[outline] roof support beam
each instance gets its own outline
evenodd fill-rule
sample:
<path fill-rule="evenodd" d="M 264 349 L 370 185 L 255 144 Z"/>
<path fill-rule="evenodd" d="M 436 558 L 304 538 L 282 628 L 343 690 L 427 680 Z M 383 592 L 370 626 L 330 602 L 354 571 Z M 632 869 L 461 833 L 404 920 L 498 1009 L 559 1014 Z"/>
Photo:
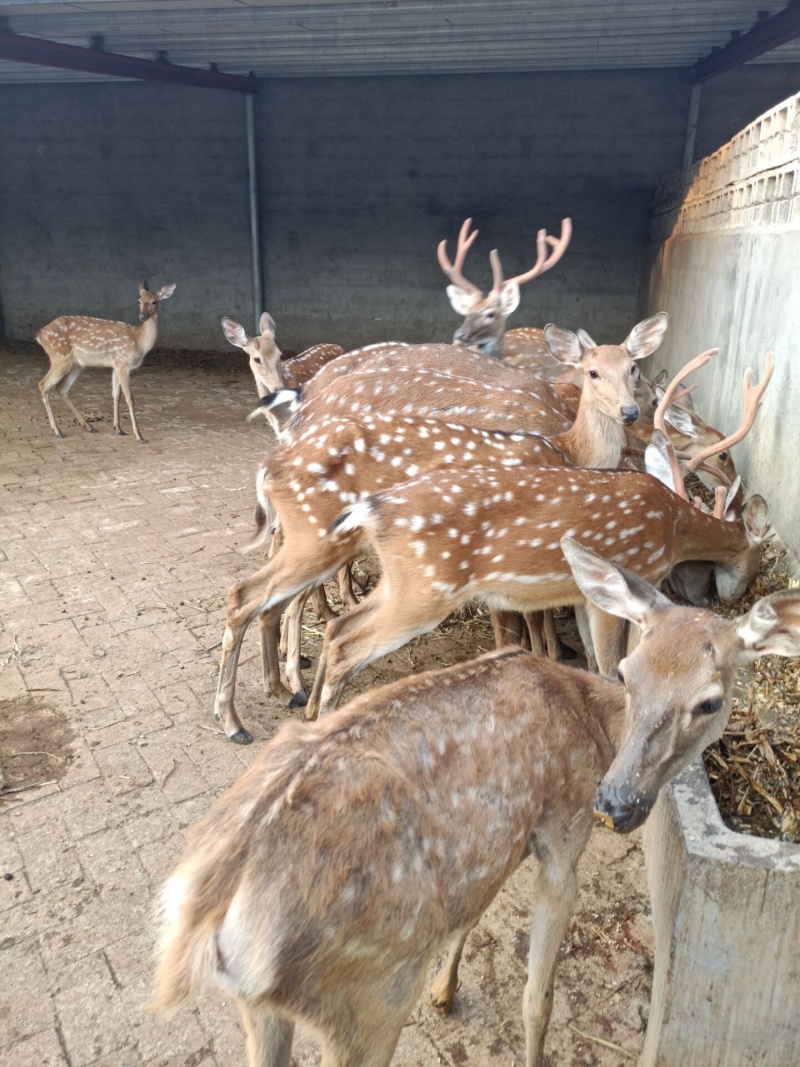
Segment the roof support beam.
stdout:
<path fill-rule="evenodd" d="M 758 21 L 747 33 L 743 34 L 697 63 L 694 72 L 694 81 L 701 82 L 747 62 L 758 56 L 800 36 L 800 0 L 790 0 L 786 7 L 771 17 Z"/>
<path fill-rule="evenodd" d="M 0 30 L 0 59 L 130 79 L 170 82 L 214 89 L 228 90 L 251 94 L 257 91 L 256 79 L 196 68 L 175 65 L 168 62 L 142 59 L 104 51 L 97 48 L 82 48 Z"/>

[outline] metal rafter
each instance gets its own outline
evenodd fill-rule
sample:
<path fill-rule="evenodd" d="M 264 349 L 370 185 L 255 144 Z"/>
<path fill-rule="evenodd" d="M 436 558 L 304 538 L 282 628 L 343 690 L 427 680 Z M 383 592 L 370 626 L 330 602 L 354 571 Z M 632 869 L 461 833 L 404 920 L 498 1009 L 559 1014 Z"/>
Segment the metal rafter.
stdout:
<path fill-rule="evenodd" d="M 708 57 L 698 62 L 695 68 L 694 78 L 695 82 L 703 82 L 714 76 L 743 64 L 800 36 L 800 0 L 790 0 L 786 7 L 772 16 L 759 21 L 747 32 L 734 38 L 729 44 L 711 53 Z"/>
<path fill-rule="evenodd" d="M 83 48 L 0 30 L 0 58 L 17 62 L 132 79 L 178 83 L 208 88 L 253 93 L 257 91 L 255 79 L 222 73 L 215 70 L 206 70 L 128 56 L 95 48 Z"/>

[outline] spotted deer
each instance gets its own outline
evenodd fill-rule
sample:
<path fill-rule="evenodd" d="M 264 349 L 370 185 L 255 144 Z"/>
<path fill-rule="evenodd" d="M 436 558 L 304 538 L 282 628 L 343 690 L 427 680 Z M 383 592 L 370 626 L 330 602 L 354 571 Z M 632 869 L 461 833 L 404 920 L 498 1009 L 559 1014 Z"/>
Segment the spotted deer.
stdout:
<path fill-rule="evenodd" d="M 276 330 L 275 322 L 268 313 L 264 311 L 259 320 L 259 336 L 249 337 L 242 325 L 227 317 L 222 318 L 223 333 L 231 344 L 242 349 L 249 357 L 250 370 L 254 378 L 259 397 L 274 393 L 285 387 L 296 388 L 311 379 L 321 367 L 345 352 L 340 345 L 327 343 L 315 345 L 297 355 L 284 360 L 275 340 Z"/>
<path fill-rule="evenodd" d="M 583 352 L 575 335 L 552 325 L 546 328 L 549 342 L 563 363 L 581 367 L 586 379 L 573 426 L 546 439 L 531 433 L 493 433 L 480 428 L 493 420 L 486 387 L 444 376 L 442 404 L 456 405 L 463 419 L 470 405 L 478 404 L 475 418 L 458 424 L 397 414 L 407 409 L 406 400 L 414 394 L 412 409 L 420 410 L 427 395 L 439 417 L 432 375 L 399 375 L 401 394 L 388 393 L 389 409 L 360 400 L 362 386 L 341 379 L 303 405 L 301 421 L 287 424 L 285 448 L 267 458 L 258 479 L 265 518 L 267 507 L 274 509 L 286 541 L 285 553 L 290 560 L 299 550 L 309 523 L 330 525 L 345 501 L 436 467 L 472 467 L 501 460 L 511 465 L 538 463 L 568 463 L 596 467 L 616 466 L 625 440 L 623 427 L 638 417 L 631 386 L 635 364 L 656 348 L 666 327 L 666 316 L 658 315 L 637 325 L 623 344 Z M 278 616 L 260 616 L 262 663 L 267 690 L 292 706 L 305 704 L 307 697 L 299 661 L 299 628 L 307 587 L 298 588 L 299 600 L 288 609 L 286 663 L 292 694 L 286 692 L 276 670 L 276 655 L 271 647 L 277 639 Z M 522 637 L 515 620 L 497 613 L 493 620 L 499 644 Z M 546 619 L 533 615 L 529 620 L 537 650 L 544 650 Z M 348 420 L 339 415 L 339 401 L 347 400 L 351 415 Z M 509 400 L 498 389 L 494 392 L 502 406 Z M 228 736 L 240 737 L 239 728 L 232 733 L 224 712 Z M 424 392 L 415 387 L 415 381 L 423 382 Z"/>
<path fill-rule="evenodd" d="M 156 341 L 158 328 L 158 304 L 172 295 L 177 285 L 166 285 L 156 292 L 149 292 L 146 281 L 139 284 L 139 317 L 142 325 L 136 327 L 120 322 L 85 316 L 60 316 L 39 331 L 35 338 L 50 358 L 50 368 L 38 385 L 51 427 L 56 437 L 63 437 L 54 417 L 49 394 L 56 388 L 73 415 L 87 432 L 95 432 L 69 397 L 69 392 L 84 368 L 107 367 L 112 368 L 113 424 L 116 434 L 125 435 L 120 425 L 119 406 L 120 390 L 124 393 L 134 433 L 138 441 L 144 443 L 136 421 L 133 397 L 129 380 L 130 372 L 139 368 Z"/>
<path fill-rule="evenodd" d="M 446 250 L 447 240 L 440 241 L 437 251 L 439 264 L 451 283 L 447 288 L 447 295 L 454 310 L 465 318 L 454 336 L 454 344 L 466 344 L 488 356 L 497 357 L 501 355 L 501 345 L 507 319 L 520 304 L 520 286 L 551 269 L 560 261 L 571 240 L 572 227 L 570 218 L 562 219 L 560 238 L 548 236 L 545 229 L 539 230 L 537 237 L 537 260 L 529 271 L 509 279 L 504 279 L 499 255 L 496 249 L 489 253 L 493 276 L 492 288 L 485 297 L 478 286 L 466 279 L 462 272 L 467 253 L 478 236 L 479 230 L 470 231 L 473 219 L 468 218 L 462 225 L 458 238 L 455 261 L 450 261 Z"/>
<path fill-rule="evenodd" d="M 768 531 L 767 506 L 761 497 L 754 495 L 743 508 L 723 490 L 713 516 L 689 503 L 673 448 L 668 443 L 670 486 L 637 471 L 590 471 L 569 468 L 439 470 L 366 497 L 346 508 L 329 529 L 321 551 L 349 553 L 362 538 L 370 541 L 378 557 L 382 578 L 355 610 L 329 624 L 306 714 L 310 718 L 336 707 L 345 686 L 362 667 L 429 630 L 470 599 L 480 597 L 491 607 L 522 612 L 583 603 L 583 597 L 560 550 L 560 538 L 567 535 L 599 549 L 651 582 L 660 583 L 677 564 L 691 559 L 712 562 L 719 599 L 727 603 L 740 599 L 759 566 L 762 543 Z M 619 663 L 624 635 L 614 619 L 587 604 L 589 636 L 600 671 L 607 674 Z M 758 388 L 751 388 L 749 372 L 745 378 L 745 413 L 741 427 L 724 446 L 744 436 L 752 425 L 771 373 L 772 359 Z M 689 365 L 685 374 L 711 357 L 706 352 Z M 256 591 L 242 582 L 251 597 Z"/>
<path fill-rule="evenodd" d="M 161 894 L 161 932 L 152 1010 L 174 1011 L 212 985 L 234 997 L 245 1025 L 250 1067 L 289 1067 L 295 1024 L 306 1024 L 321 1038 L 323 1067 L 387 1067 L 437 952 L 446 957 L 430 989 L 430 1003 L 443 1014 L 451 1011 L 465 940 L 511 873 L 530 858 L 532 895 L 527 980 L 522 1000 L 527 1067 L 542 1067 L 558 951 L 572 914 L 577 890 L 577 865 L 597 818 L 625 833 L 644 821 L 661 787 L 721 734 L 728 718 L 736 669 L 765 654 L 800 655 L 800 591 L 774 592 L 736 620 L 673 605 L 642 578 L 565 537 L 560 549 L 583 596 L 642 629 L 647 636 L 622 663 L 616 680 L 570 669 L 517 649 L 497 651 L 467 663 L 407 678 L 363 695 L 316 724 L 286 723 L 243 775 L 190 831 L 187 847 Z"/>
<path fill-rule="evenodd" d="M 445 240 L 437 248 L 439 264 L 451 283 L 446 290 L 453 310 L 464 316 L 464 321 L 454 334 L 453 343 L 466 346 L 491 357 L 500 357 L 503 362 L 529 372 L 547 381 L 567 381 L 582 386 L 581 373 L 566 368 L 554 357 L 542 328 L 522 327 L 506 331 L 506 321 L 520 303 L 520 286 L 555 266 L 569 246 L 572 230 L 570 219 L 563 219 L 561 237 L 557 239 L 540 230 L 537 237 L 537 260 L 531 271 L 508 280 L 504 279 L 502 266 L 497 249 L 490 253 L 493 280 L 491 289 L 485 297 L 479 287 L 464 277 L 463 270 L 466 255 L 480 232 L 471 230 L 472 219 L 468 218 L 462 225 L 458 238 L 455 262 L 451 263 L 447 255 Z M 635 385 L 636 401 L 642 410 L 648 412 L 655 408 L 657 402 L 650 384 L 637 370 Z M 578 330 L 579 343 L 587 350 L 599 347 L 585 331 Z M 548 244 L 552 250 L 548 255 Z"/>

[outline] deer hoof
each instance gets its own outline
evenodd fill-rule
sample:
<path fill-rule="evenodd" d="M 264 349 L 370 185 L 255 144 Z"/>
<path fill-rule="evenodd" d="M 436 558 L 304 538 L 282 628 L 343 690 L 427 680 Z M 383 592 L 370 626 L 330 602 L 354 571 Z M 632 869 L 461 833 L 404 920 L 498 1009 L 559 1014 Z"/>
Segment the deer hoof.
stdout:
<path fill-rule="evenodd" d="M 308 669 L 312 666 L 311 661 L 307 656 L 301 656 L 300 661 L 300 665 L 299 663 L 301 669 Z"/>
<path fill-rule="evenodd" d="M 442 1016 L 446 1016 L 450 1014 L 452 1009 L 452 996 L 441 998 L 430 994 L 430 1003 L 434 1010 Z"/>
<path fill-rule="evenodd" d="M 299 690 L 293 694 L 291 699 L 289 702 L 288 707 L 292 708 L 295 707 L 305 707 L 308 702 L 308 693 L 304 690 Z"/>
<path fill-rule="evenodd" d="M 247 745 L 251 744 L 253 740 L 252 736 L 244 727 L 240 727 L 238 731 L 229 737 L 229 740 L 236 744 Z"/>
<path fill-rule="evenodd" d="M 137 438 L 137 442 L 141 444 L 147 443 L 147 439 L 144 438 L 140 436 L 138 437 Z"/>

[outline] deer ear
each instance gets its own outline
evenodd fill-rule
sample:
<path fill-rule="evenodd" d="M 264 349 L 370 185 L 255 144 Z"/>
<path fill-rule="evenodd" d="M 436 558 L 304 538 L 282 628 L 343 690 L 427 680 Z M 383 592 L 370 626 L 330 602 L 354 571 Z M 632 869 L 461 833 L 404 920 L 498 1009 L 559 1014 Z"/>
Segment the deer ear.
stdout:
<path fill-rule="evenodd" d="M 670 601 L 645 580 L 627 570 L 612 563 L 570 538 L 564 537 L 561 541 L 562 550 L 570 566 L 577 585 L 585 597 L 602 610 L 628 620 L 642 627 L 653 610 L 670 606 Z"/>
<path fill-rule="evenodd" d="M 248 342 L 247 334 L 242 326 L 229 318 L 222 318 L 222 324 L 223 332 L 230 343 L 244 349 Z"/>
<path fill-rule="evenodd" d="M 581 346 L 585 350 L 593 349 L 598 347 L 596 343 L 588 333 L 582 329 L 577 330 L 577 336 Z"/>
<path fill-rule="evenodd" d="M 672 466 L 666 453 L 667 438 L 658 430 L 653 430 L 650 441 L 645 450 L 644 459 L 646 472 L 656 478 L 674 493 L 675 491 L 674 476 Z"/>
<path fill-rule="evenodd" d="M 754 494 L 747 502 L 743 510 L 743 520 L 747 531 L 751 539 L 757 543 L 762 543 L 769 530 L 768 508 L 765 500 L 759 494 Z"/>
<path fill-rule="evenodd" d="M 768 654 L 787 656 L 800 656 L 800 590 L 790 589 L 777 592 L 757 602 L 749 612 L 736 620 L 736 633 L 742 643 L 745 658 L 751 659 Z"/>
<path fill-rule="evenodd" d="M 276 329 L 276 325 L 269 313 L 265 312 L 261 316 L 259 322 L 259 330 L 262 336 L 267 336 L 274 340 Z"/>
<path fill-rule="evenodd" d="M 520 302 L 520 288 L 518 283 L 514 281 L 505 283 L 499 294 L 499 303 L 501 312 L 505 318 L 515 311 Z"/>
<path fill-rule="evenodd" d="M 692 438 L 697 437 L 697 428 L 690 412 L 682 408 L 678 404 L 673 404 L 665 411 L 664 416 L 666 422 L 685 436 Z"/>
<path fill-rule="evenodd" d="M 660 312 L 655 315 L 644 320 L 635 326 L 623 344 L 634 360 L 643 359 L 650 355 L 658 348 L 662 341 L 668 325 L 668 316 L 666 312 Z"/>
<path fill-rule="evenodd" d="M 176 282 L 162 287 L 156 295 L 159 301 L 167 300 L 173 293 L 176 287 Z"/>
<path fill-rule="evenodd" d="M 138 286 L 140 294 L 148 291 L 148 284 L 146 280 L 141 280 Z"/>
<path fill-rule="evenodd" d="M 454 284 L 446 286 L 446 293 L 453 309 L 460 315 L 465 316 L 470 313 L 476 298 L 476 294 L 469 292 Z"/>
<path fill-rule="evenodd" d="M 657 392 L 661 389 L 662 396 L 666 385 L 668 376 L 668 372 L 666 368 L 663 369 L 652 379 L 651 384 L 652 388 Z"/>
<path fill-rule="evenodd" d="M 578 335 L 568 330 L 552 324 L 547 324 L 544 329 L 544 337 L 551 355 L 558 361 L 576 367 L 580 366 L 583 350 Z"/>

